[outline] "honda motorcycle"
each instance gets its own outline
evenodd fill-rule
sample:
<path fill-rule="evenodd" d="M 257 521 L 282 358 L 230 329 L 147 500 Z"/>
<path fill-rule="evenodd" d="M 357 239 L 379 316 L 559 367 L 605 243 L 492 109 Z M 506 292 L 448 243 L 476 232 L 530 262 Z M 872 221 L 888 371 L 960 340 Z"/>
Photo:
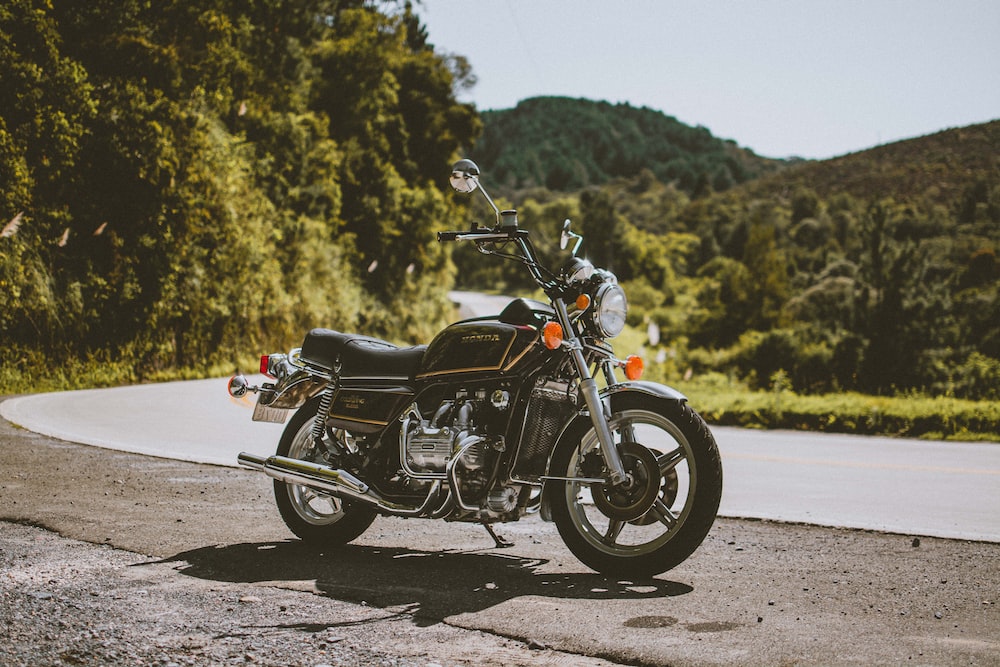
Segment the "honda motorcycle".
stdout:
<path fill-rule="evenodd" d="M 717 445 L 706 424 L 677 389 L 640 380 L 644 364 L 638 355 L 619 360 L 609 342 L 625 328 L 627 299 L 615 276 L 577 255 L 582 239 L 564 222 L 560 247 L 569 249 L 564 267 L 553 271 L 541 264 L 526 229 L 519 228 L 516 210 L 499 210 L 480 183 L 478 166 L 463 159 L 454 165 L 450 182 L 458 193 L 481 192 L 495 215 L 495 225 L 437 233 L 438 242 L 471 242 L 484 254 L 522 263 L 549 301 L 514 299 L 498 315 L 462 320 L 447 327 L 428 344 L 402 348 L 377 338 L 319 328 L 307 333 L 300 349 L 261 357 L 260 371 L 271 380 L 255 387 L 241 374 L 229 380 L 230 395 L 258 394 L 253 420 L 281 422 L 294 410 L 273 457 L 240 453 L 239 463 L 273 478 L 276 505 L 287 527 L 305 542 L 325 546 L 347 543 L 361 535 L 379 515 L 481 523 L 499 546 L 509 546 L 491 526 L 535 514 L 555 523 L 562 540 L 579 560 L 598 572 L 614 576 L 653 576 L 680 564 L 697 549 L 714 522 L 721 496 L 722 468 Z"/>

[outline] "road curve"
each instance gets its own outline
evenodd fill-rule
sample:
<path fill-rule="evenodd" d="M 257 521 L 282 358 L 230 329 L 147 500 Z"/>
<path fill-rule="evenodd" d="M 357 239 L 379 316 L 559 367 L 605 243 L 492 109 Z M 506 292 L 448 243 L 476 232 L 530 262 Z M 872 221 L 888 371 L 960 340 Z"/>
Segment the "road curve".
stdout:
<path fill-rule="evenodd" d="M 760 431 L 715 427 L 714 432 L 722 453 L 725 481 L 720 516 L 769 519 L 826 526 L 867 529 L 904 534 L 1000 542 L 1000 446 L 992 444 L 935 442 L 782 431 Z M 76 443 L 191 462 L 236 467 L 236 455 L 243 450 L 266 456 L 274 451 L 283 425 L 251 422 L 252 400 L 233 400 L 226 391 L 226 378 L 19 396 L 0 402 L 0 417 L 33 432 Z"/>

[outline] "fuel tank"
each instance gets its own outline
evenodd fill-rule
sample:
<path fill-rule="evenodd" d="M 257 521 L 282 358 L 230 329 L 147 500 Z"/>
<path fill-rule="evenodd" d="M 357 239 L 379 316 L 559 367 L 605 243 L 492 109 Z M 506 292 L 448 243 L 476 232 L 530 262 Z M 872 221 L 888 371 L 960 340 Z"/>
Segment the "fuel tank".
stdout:
<path fill-rule="evenodd" d="M 428 346 L 416 375 L 416 379 L 442 378 L 461 373 L 517 373 L 522 365 L 526 366 L 547 350 L 541 342 L 540 328 L 552 313 L 551 309 L 539 303 L 516 298 L 499 316 L 466 320 L 450 325 L 434 338 Z"/>

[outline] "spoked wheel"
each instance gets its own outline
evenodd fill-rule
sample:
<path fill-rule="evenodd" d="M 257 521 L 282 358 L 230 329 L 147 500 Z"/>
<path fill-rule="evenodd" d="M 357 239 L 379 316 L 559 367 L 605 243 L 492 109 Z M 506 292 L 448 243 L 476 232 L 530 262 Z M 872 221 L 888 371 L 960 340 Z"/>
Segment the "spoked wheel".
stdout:
<path fill-rule="evenodd" d="M 347 543 L 361 535 L 371 524 L 377 515 L 372 509 L 305 486 L 274 480 L 274 491 L 277 507 L 285 523 L 292 532 L 304 541 L 319 546 L 333 546 Z M 306 404 L 297 411 L 284 431 L 277 451 L 278 455 L 296 459 L 324 464 L 323 453 L 313 442 L 312 429 L 319 402 L 314 399 Z M 328 431 L 324 438 L 331 438 Z"/>
<path fill-rule="evenodd" d="M 722 470 L 717 445 L 703 420 L 685 404 L 637 393 L 614 396 L 611 430 L 630 481 L 615 487 L 597 483 L 550 481 L 552 516 L 564 541 L 577 558 L 598 572 L 616 576 L 653 576 L 677 566 L 697 549 L 713 524 L 721 498 Z M 588 420 L 581 420 L 576 428 L 561 439 L 553 456 L 552 475 L 562 477 L 604 477 L 604 464 L 597 435 Z"/>

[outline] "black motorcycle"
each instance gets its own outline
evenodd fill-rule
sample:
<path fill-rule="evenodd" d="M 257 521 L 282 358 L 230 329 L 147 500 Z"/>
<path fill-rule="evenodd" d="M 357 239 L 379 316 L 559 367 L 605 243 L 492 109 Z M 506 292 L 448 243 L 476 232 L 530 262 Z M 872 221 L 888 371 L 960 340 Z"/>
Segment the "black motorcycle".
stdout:
<path fill-rule="evenodd" d="M 507 545 L 491 527 L 496 522 L 515 521 L 534 513 L 555 523 L 568 548 L 586 565 L 609 576 L 653 576 L 680 564 L 700 545 L 714 522 L 722 491 L 722 467 L 716 442 L 705 423 L 676 389 L 641 380 L 642 358 L 617 359 L 609 342 L 624 329 L 628 300 L 613 274 L 576 255 L 582 239 L 564 223 L 561 247 L 572 245 L 565 265 L 556 273 L 541 265 L 527 231 L 519 228 L 515 210 L 500 211 L 479 183 L 479 169 L 471 160 L 461 160 L 453 166 L 451 185 L 461 193 L 481 192 L 497 217 L 495 226 L 437 233 L 439 242 L 472 241 L 481 253 L 521 262 L 550 302 L 515 299 L 498 315 L 464 320 L 448 326 L 427 345 L 401 348 L 378 338 L 320 328 L 309 331 L 300 349 L 261 357 L 261 372 L 275 381 L 256 387 L 239 374 L 229 381 L 232 396 L 258 393 L 253 420 L 279 422 L 295 409 L 273 457 L 239 454 L 239 463 L 273 477 L 276 506 L 289 529 L 305 542 L 327 545 L 347 543 L 361 535 L 379 514 L 484 524 L 498 547 Z"/>

